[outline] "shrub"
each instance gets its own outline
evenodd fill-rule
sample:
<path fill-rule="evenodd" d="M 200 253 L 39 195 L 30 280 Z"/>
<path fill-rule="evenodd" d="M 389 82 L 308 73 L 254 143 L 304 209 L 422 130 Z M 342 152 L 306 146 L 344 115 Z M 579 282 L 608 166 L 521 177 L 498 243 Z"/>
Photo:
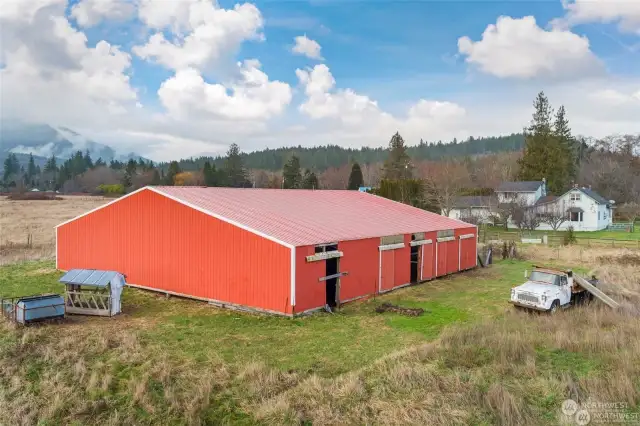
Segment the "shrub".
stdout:
<path fill-rule="evenodd" d="M 121 195 L 125 193 L 125 189 L 123 185 L 121 184 L 102 184 L 97 187 L 98 191 L 102 194 L 108 196 Z"/>
<path fill-rule="evenodd" d="M 577 241 L 574 230 L 573 226 L 569 226 L 566 231 L 563 238 L 563 243 L 565 246 L 568 245 L 575 244 Z"/>

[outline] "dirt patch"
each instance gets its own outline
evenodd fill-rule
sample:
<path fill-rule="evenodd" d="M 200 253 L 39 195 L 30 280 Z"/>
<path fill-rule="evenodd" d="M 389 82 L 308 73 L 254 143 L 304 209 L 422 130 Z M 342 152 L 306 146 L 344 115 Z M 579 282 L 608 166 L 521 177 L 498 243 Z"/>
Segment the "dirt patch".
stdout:
<path fill-rule="evenodd" d="M 425 313 L 425 310 L 421 308 L 408 308 L 395 305 L 390 303 L 386 302 L 376 308 L 375 311 L 378 313 L 391 312 L 396 313 L 407 316 L 419 316 Z"/>

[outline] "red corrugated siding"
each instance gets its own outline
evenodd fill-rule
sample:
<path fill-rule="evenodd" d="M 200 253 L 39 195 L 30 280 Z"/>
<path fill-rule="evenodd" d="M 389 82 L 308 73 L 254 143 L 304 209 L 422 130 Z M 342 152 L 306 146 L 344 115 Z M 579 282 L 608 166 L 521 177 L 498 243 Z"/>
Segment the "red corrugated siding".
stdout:
<path fill-rule="evenodd" d="M 58 228 L 58 265 L 59 269 L 85 268 L 115 270 L 126 274 L 128 282 L 158 289 L 235 304 L 291 314 L 290 287 L 290 249 L 232 225 L 214 218 L 149 190 L 145 190 Z"/>
<path fill-rule="evenodd" d="M 326 302 L 326 286 L 325 282 L 319 282 L 318 279 L 326 275 L 326 261 L 306 262 L 306 256 L 315 254 L 315 246 L 305 246 L 303 247 L 296 247 L 296 303 L 294 311 L 298 313 L 308 310 L 324 306 Z"/>
<path fill-rule="evenodd" d="M 474 235 L 474 237 L 460 240 L 461 248 L 461 270 L 469 269 L 477 266 L 476 260 L 476 256 L 477 232 L 476 228 L 470 228 L 466 229 L 455 230 L 457 238 L 463 235 L 472 234 Z"/>
<path fill-rule="evenodd" d="M 385 250 L 381 252 L 381 269 L 380 276 L 381 280 L 380 287 L 381 291 L 387 291 L 393 289 L 395 285 L 395 250 Z"/>
<path fill-rule="evenodd" d="M 445 243 L 447 248 L 447 273 L 450 274 L 458 271 L 458 267 L 459 259 L 458 255 L 459 251 L 459 242 L 457 239 L 453 241 L 449 241 Z"/>
<path fill-rule="evenodd" d="M 434 251 L 435 243 L 427 244 L 422 246 L 422 257 L 421 261 L 422 267 L 422 273 L 421 280 L 427 280 L 432 279 L 434 276 L 435 252 Z"/>
<path fill-rule="evenodd" d="M 359 297 L 373 294 L 378 291 L 379 257 L 378 247 L 380 239 L 378 238 L 340 242 L 337 248 L 345 254 L 340 261 L 340 267 L 341 271 L 350 273 L 340 279 L 340 301 L 350 300 Z"/>
<path fill-rule="evenodd" d="M 410 243 L 411 239 L 411 234 L 406 234 L 404 238 L 405 247 L 394 250 L 395 263 L 394 280 L 394 285 L 395 287 L 410 283 L 411 277 L 410 261 L 411 251 Z"/>
<path fill-rule="evenodd" d="M 446 275 L 447 267 L 447 256 L 448 252 L 446 242 L 438 242 L 434 239 L 434 244 L 436 244 L 437 255 L 436 276 L 441 276 Z"/>

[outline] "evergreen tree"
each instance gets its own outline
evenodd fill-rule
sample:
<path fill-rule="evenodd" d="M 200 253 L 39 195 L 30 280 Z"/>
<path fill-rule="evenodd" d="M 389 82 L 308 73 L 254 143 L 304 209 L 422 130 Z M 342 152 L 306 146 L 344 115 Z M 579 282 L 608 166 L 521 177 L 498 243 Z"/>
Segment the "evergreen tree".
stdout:
<path fill-rule="evenodd" d="M 302 179 L 302 188 L 307 189 L 318 189 L 318 185 L 319 186 L 317 177 L 314 172 L 310 171 L 311 170 L 306 170 L 303 178 Z"/>
<path fill-rule="evenodd" d="M 576 179 L 578 173 L 580 144 L 574 138 L 571 133 L 564 106 L 561 106 L 556 113 L 554 127 L 554 134 L 560 145 L 559 148 L 564 158 L 564 162 L 561 164 L 565 171 L 564 190 L 568 189 L 569 184 Z"/>
<path fill-rule="evenodd" d="M 283 189 L 294 189 L 301 188 L 302 184 L 302 178 L 299 158 L 297 156 L 293 155 L 289 160 L 283 167 Z"/>
<path fill-rule="evenodd" d="M 48 159 L 45 165 L 44 170 L 45 173 L 52 173 L 57 171 L 58 169 L 56 160 L 55 156 L 52 155 L 52 157 Z"/>
<path fill-rule="evenodd" d="M 359 164 L 356 162 L 352 165 L 352 169 L 349 178 L 348 185 L 347 189 L 352 190 L 356 190 L 364 185 L 364 181 L 362 171 Z"/>
<path fill-rule="evenodd" d="M 3 169 L 4 169 L 3 176 L 3 181 L 8 183 L 9 179 L 13 176 L 14 177 L 20 173 L 20 165 L 16 155 L 10 152 L 4 162 Z"/>
<path fill-rule="evenodd" d="M 174 182 L 175 176 L 182 172 L 181 168 L 179 166 L 177 161 L 172 161 L 169 165 L 169 167 L 167 173 L 164 178 L 164 184 L 169 186 L 173 186 Z"/>
<path fill-rule="evenodd" d="M 94 165 L 94 167 L 97 167 L 106 166 L 106 163 L 102 159 L 100 156 L 96 161 Z"/>
<path fill-rule="evenodd" d="M 151 185 L 159 185 L 161 182 L 161 178 L 159 173 L 157 169 L 155 167 L 153 170 L 153 175 L 151 183 Z"/>
<path fill-rule="evenodd" d="M 94 166 L 93 162 L 90 156 L 89 150 L 86 150 L 84 158 L 85 162 L 85 170 L 92 169 Z"/>
<path fill-rule="evenodd" d="M 127 173 L 131 176 L 135 175 L 137 170 L 138 165 L 135 160 L 131 159 L 127 162 L 127 164 L 125 168 L 125 173 Z"/>
<path fill-rule="evenodd" d="M 37 175 L 37 171 L 34 159 L 32 154 L 30 154 L 29 157 L 27 171 L 28 180 L 30 181 Z"/>
<path fill-rule="evenodd" d="M 556 135 L 552 122 L 553 111 L 546 96 L 540 91 L 534 103 L 534 112 L 531 124 L 525 131 L 525 146 L 523 156 L 518 162 L 520 168 L 518 178 L 527 181 L 538 181 L 546 178 L 549 191 L 556 194 L 562 193 L 569 183 L 568 173 L 565 166 L 567 161 L 567 152 L 563 144 Z"/>
<path fill-rule="evenodd" d="M 250 185 L 247 179 L 247 174 L 239 148 L 237 144 L 233 143 L 227 152 L 224 164 L 224 183 L 226 186 L 239 188 L 242 187 L 248 187 Z"/>
<path fill-rule="evenodd" d="M 213 167 L 209 161 L 205 161 L 203 169 L 203 173 L 205 186 L 209 187 L 213 187 L 218 186 L 217 172 L 214 164 Z"/>
<path fill-rule="evenodd" d="M 124 164 L 118 160 L 112 159 L 110 162 L 109 167 L 114 170 L 121 170 L 124 166 Z"/>
<path fill-rule="evenodd" d="M 391 139 L 389 143 L 389 154 L 387 159 L 384 163 L 383 172 L 383 178 L 392 180 L 411 179 L 412 177 L 412 170 L 413 168 L 410 162 L 410 158 L 407 152 L 404 141 L 400 134 L 397 132 Z"/>

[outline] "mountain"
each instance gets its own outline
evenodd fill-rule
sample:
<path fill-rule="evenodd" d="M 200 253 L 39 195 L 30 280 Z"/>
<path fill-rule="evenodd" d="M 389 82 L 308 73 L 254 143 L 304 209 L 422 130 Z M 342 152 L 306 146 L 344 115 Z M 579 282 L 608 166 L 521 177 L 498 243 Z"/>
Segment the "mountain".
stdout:
<path fill-rule="evenodd" d="M 100 158 L 107 162 L 112 160 L 127 161 L 131 158 L 137 160 L 141 158 L 146 159 L 134 153 L 120 154 L 110 147 L 87 138 L 75 131 L 65 127 L 55 127 L 45 124 L 29 124 L 13 121 L 1 121 L 0 126 L 0 169 L 8 153 L 15 153 L 22 166 L 26 165 L 30 154 L 33 154 L 36 164 L 42 167 L 48 158 L 53 155 L 61 159 L 68 158 L 77 151 L 88 152 L 94 161 Z"/>
<path fill-rule="evenodd" d="M 281 170 L 286 161 L 293 155 L 299 156 L 302 167 L 320 171 L 333 167 L 338 167 L 356 161 L 362 164 L 367 164 L 384 162 L 388 155 L 388 148 L 372 148 L 366 147 L 359 149 L 344 148 L 334 145 L 307 148 L 303 147 L 285 147 L 258 151 L 242 154 L 247 169 L 259 169 L 276 171 Z M 484 155 L 494 153 L 520 151 L 524 145 L 524 136 L 520 134 L 512 134 L 504 136 L 473 138 L 460 142 L 455 139 L 447 144 L 441 141 L 428 143 L 422 141 L 417 145 L 407 146 L 407 152 L 413 161 L 428 160 L 440 160 L 446 158 Z M 193 159 L 185 159 L 178 162 L 182 170 L 190 170 L 201 169 L 205 161 L 212 161 L 218 168 L 224 164 L 224 158 L 201 157 Z M 164 163 L 162 167 L 168 167 Z"/>

